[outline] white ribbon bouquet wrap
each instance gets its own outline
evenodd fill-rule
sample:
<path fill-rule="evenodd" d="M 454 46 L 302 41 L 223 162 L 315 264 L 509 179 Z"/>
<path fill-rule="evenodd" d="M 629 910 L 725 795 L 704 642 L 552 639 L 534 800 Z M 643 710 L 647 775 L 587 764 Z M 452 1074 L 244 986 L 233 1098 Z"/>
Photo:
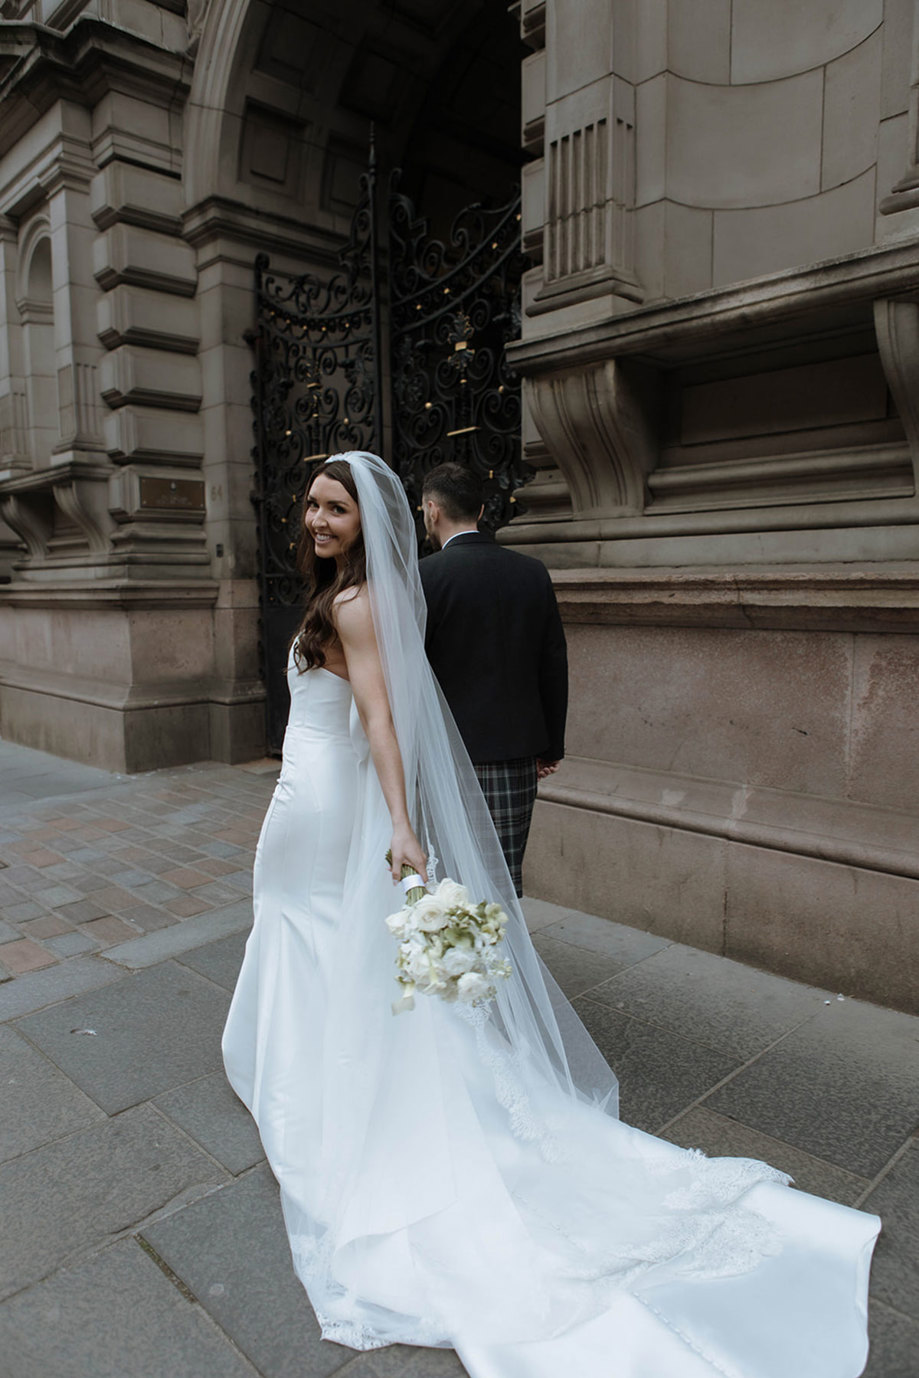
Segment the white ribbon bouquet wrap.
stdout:
<path fill-rule="evenodd" d="M 430 893 L 419 875 L 403 866 L 402 884 L 406 897 L 404 906 L 385 920 L 389 931 L 400 941 L 396 959 L 397 979 L 404 993 L 392 1006 L 393 1014 L 414 1009 L 414 994 L 435 994 L 448 1003 L 479 1005 L 496 997 L 496 981 L 511 976 L 511 964 L 499 951 L 509 919 L 498 903 L 483 901 L 473 902 L 466 887 L 449 878 L 443 880 Z"/>

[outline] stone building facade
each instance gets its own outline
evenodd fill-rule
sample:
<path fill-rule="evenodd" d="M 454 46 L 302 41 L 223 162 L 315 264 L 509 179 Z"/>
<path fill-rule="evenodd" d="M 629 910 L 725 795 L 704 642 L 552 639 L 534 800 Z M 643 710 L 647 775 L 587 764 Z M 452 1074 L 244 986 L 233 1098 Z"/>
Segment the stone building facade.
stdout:
<path fill-rule="evenodd" d="M 264 742 L 249 406 L 254 255 L 295 270 L 328 271 L 346 234 L 371 119 L 390 161 L 410 159 L 430 205 L 492 190 L 522 161 L 525 274 L 522 339 L 510 352 L 525 385 L 525 453 L 538 472 L 506 540 L 543 558 L 554 572 L 572 651 L 570 760 L 544 788 L 528 859 L 530 891 L 791 974 L 913 1009 L 919 1002 L 919 816 L 916 805 L 919 567 L 919 0 L 519 0 L 283 0 L 3 0 L 0 7 L 0 551 L 0 732 L 12 739 L 128 771 L 207 757 L 234 761 L 261 754 Z M 510 118 L 521 144 L 509 155 L 501 133 Z"/>

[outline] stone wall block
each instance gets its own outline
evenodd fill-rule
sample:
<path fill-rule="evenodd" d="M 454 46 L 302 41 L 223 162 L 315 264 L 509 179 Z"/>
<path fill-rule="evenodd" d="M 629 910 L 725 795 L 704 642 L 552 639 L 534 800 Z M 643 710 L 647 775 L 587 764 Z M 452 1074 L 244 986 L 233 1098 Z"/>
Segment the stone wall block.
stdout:
<path fill-rule="evenodd" d="M 181 180 L 150 169 L 122 162 L 112 162 L 100 171 L 93 180 L 90 191 L 92 218 L 99 229 L 107 229 L 119 222 L 174 235 L 181 234 L 184 201 Z"/>
<path fill-rule="evenodd" d="M 913 466 L 915 491 L 919 492 L 919 304 L 913 301 L 883 300 L 874 303 L 875 325 L 881 359 L 885 374 L 909 443 Z"/>
<path fill-rule="evenodd" d="M 668 0 L 668 45 L 669 69 L 677 75 L 699 82 L 718 85 L 729 85 L 731 78 L 731 0 Z"/>
<path fill-rule="evenodd" d="M 197 277 L 194 252 L 190 246 L 176 239 L 143 228 L 119 224 L 97 238 L 94 247 L 94 275 L 101 286 L 107 290 L 124 283 L 189 297 L 195 294 Z"/>
<path fill-rule="evenodd" d="M 524 252 L 536 263 L 542 263 L 543 251 L 545 207 L 545 161 L 541 158 L 525 164 L 521 170 L 522 202 L 522 231 Z"/>
<path fill-rule="evenodd" d="M 667 193 L 667 98 L 668 78 L 666 74 L 660 74 L 636 88 L 636 178 L 635 205 L 639 207 L 662 199 Z"/>
<path fill-rule="evenodd" d="M 655 413 L 653 380 L 635 368 L 610 360 L 598 365 L 560 371 L 534 378 L 528 393 L 534 419 L 549 452 L 559 468 L 570 491 L 575 515 L 597 512 L 640 512 L 644 507 L 646 478 L 658 457 L 652 423 Z"/>
<path fill-rule="evenodd" d="M 628 77 L 637 85 L 666 70 L 668 65 L 668 29 L 671 0 L 641 0 L 632 9 L 632 62 L 630 71 L 623 70 L 622 75 Z"/>
<path fill-rule="evenodd" d="M 917 812 L 915 772 L 904 768 L 904 762 L 915 762 L 919 756 L 919 722 L 916 710 L 916 691 L 919 684 L 919 636 L 860 636 L 855 640 L 848 791 L 852 798 Z"/>
<path fill-rule="evenodd" d="M 845 634 L 814 636 L 807 633 L 645 626 L 605 628 L 567 624 L 571 670 L 571 698 L 567 747 L 571 754 L 705 778 L 832 797 L 845 796 L 852 638 Z"/>
<path fill-rule="evenodd" d="M 134 405 L 126 405 L 107 415 L 104 424 L 105 445 L 110 457 L 119 463 L 140 461 L 193 468 L 199 468 L 205 451 L 202 415 L 180 414 Z"/>
<path fill-rule="evenodd" d="M 722 951 L 724 878 L 728 843 L 718 839 L 541 801 L 536 805 L 524 869 L 524 885 L 528 894 L 711 951 Z"/>
<path fill-rule="evenodd" d="M 526 151 L 537 156 L 542 155 L 545 131 L 546 91 L 546 54 L 544 49 L 525 58 L 521 66 L 522 82 L 522 145 Z"/>
<path fill-rule="evenodd" d="M 919 1013 L 919 932 L 919 882 L 908 877 L 735 844 L 729 848 L 724 902 L 725 954 L 795 979 L 876 1003 Z"/>
<path fill-rule="evenodd" d="M 737 210 L 715 210 L 714 217 L 713 282 L 717 286 L 740 282 L 764 275 L 854 253 L 871 245 L 874 233 L 875 176 L 872 169 L 853 181 L 823 194 L 780 205 Z"/>
<path fill-rule="evenodd" d="M 826 67 L 821 185 L 824 189 L 832 188 L 852 179 L 874 165 L 877 159 L 881 83 L 882 31 L 878 30 L 850 53 L 832 62 Z"/>
<path fill-rule="evenodd" d="M 606 77 L 613 69 L 613 39 L 614 7 L 609 0 L 551 0 L 547 5 L 546 41 L 547 59 L 547 100 L 551 103 Z"/>
<path fill-rule="evenodd" d="M 761 0 L 733 0 L 733 33 L 731 79 L 735 83 L 766 82 L 813 69 L 850 51 L 867 38 L 883 22 L 885 0 L 809 0 L 803 4 L 798 0 L 771 0 L 767 5 Z"/>
<path fill-rule="evenodd" d="M 197 303 L 185 297 L 170 296 L 144 288 L 121 285 L 102 295 L 97 302 L 98 336 L 110 351 L 124 344 L 133 344 L 195 355 L 198 347 L 199 324 Z"/>
<path fill-rule="evenodd" d="M 882 36 L 881 119 L 908 112 L 914 30 L 915 0 L 885 0 Z"/>
<path fill-rule="evenodd" d="M 197 360 L 157 350 L 123 346 L 106 355 L 101 366 L 101 395 L 111 408 L 117 408 L 129 404 L 170 409 L 185 412 L 196 412 L 200 408 L 202 392 L 200 369 Z"/>
<path fill-rule="evenodd" d="M 814 195 L 819 191 L 823 102 L 823 71 L 810 71 L 799 76 L 758 85 L 727 87 L 705 85 L 673 77 L 669 84 L 667 187 L 669 197 L 686 205 L 715 208 L 730 208 L 772 205 Z"/>
<path fill-rule="evenodd" d="M 133 92 L 128 89 L 109 89 L 99 100 L 92 110 L 92 148 L 96 166 L 103 167 L 116 160 L 160 170 L 174 176 L 180 165 L 181 153 L 176 152 L 182 145 L 173 143 L 174 128 L 169 109 L 156 98 L 145 99 L 142 91 Z"/>
<path fill-rule="evenodd" d="M 547 0 L 522 0 L 520 7 L 520 29 L 522 41 L 534 50 L 545 48 L 546 34 L 546 18 Z"/>
<path fill-rule="evenodd" d="M 681 390 L 680 440 L 685 446 L 740 437 L 762 436 L 856 422 L 885 419 L 887 412 L 887 386 L 878 359 L 874 354 L 860 354 L 853 357 L 729 377 L 706 383 L 689 384 Z"/>

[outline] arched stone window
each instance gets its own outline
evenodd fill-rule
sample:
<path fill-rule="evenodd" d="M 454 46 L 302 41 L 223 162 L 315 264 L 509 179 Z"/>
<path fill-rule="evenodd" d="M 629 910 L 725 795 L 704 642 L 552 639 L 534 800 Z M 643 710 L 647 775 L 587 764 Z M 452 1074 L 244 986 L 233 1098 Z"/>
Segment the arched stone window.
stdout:
<path fill-rule="evenodd" d="M 58 397 L 55 364 L 51 243 L 46 220 L 34 221 L 23 241 L 21 277 L 21 292 L 17 301 L 23 332 L 24 369 L 26 384 L 28 451 L 34 467 L 44 467 L 50 464 L 52 450 L 60 438 Z"/>

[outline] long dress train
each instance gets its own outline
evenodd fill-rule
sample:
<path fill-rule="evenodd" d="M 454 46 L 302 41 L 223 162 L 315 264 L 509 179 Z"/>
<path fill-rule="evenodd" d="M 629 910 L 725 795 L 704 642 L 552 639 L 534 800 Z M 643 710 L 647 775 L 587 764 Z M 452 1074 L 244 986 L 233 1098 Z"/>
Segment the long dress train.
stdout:
<path fill-rule="evenodd" d="M 395 946 L 383 920 L 399 904 L 383 862 L 390 822 L 346 681 L 324 669 L 289 672 L 292 703 L 281 774 L 263 826 L 255 868 L 255 919 L 224 1034 L 224 1058 L 232 1086 L 251 1110 L 278 1182 L 294 1262 L 327 1338 L 363 1350 L 395 1342 L 455 1348 L 472 1378 L 856 1378 L 865 1364 L 867 1278 L 878 1219 L 791 1189 L 782 1173 L 747 1159 L 707 1159 L 635 1130 L 533 1076 L 525 1047 L 509 1055 L 487 1014 L 420 998 L 413 1013 L 391 1015 Z"/>

